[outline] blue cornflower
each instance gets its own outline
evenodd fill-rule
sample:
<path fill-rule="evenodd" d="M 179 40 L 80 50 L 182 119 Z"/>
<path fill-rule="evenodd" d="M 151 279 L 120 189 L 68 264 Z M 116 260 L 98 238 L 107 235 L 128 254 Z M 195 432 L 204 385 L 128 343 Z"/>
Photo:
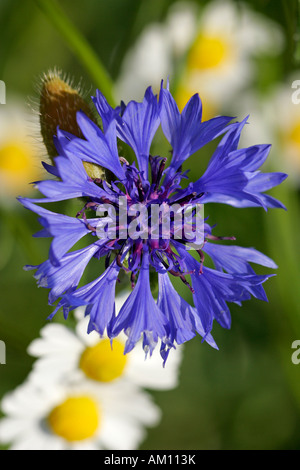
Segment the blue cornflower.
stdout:
<path fill-rule="evenodd" d="M 66 318 L 71 309 L 84 305 L 90 318 L 88 331 L 95 330 L 112 338 L 124 331 L 128 338 L 124 352 L 128 353 L 142 336 L 144 350 L 151 353 L 159 341 L 164 361 L 173 346 L 187 341 L 198 334 L 213 347 L 217 347 L 211 335 L 214 319 L 225 328 L 230 328 L 231 322 L 228 302 L 240 303 L 253 296 L 262 300 L 267 300 L 262 284 L 271 275 L 257 275 L 249 263 L 256 263 L 271 268 L 277 267 L 271 259 L 254 249 L 213 243 L 227 238 L 213 235 L 211 226 L 205 220 L 203 245 L 195 251 L 200 260 L 192 256 L 187 238 L 176 239 L 172 223 L 170 238 L 133 238 L 129 235 L 125 239 L 117 235 L 135 217 L 127 218 L 125 225 L 120 216 L 120 200 L 126 200 L 129 209 L 138 204 L 148 208 L 156 204 L 160 206 L 176 204 L 218 202 L 240 207 L 260 206 L 265 207 L 284 207 L 281 203 L 263 192 L 283 182 L 287 175 L 280 173 L 261 173 L 258 169 L 268 156 L 270 146 L 262 144 L 238 150 L 239 137 L 247 119 L 240 123 L 231 123 L 232 118 L 220 116 L 202 123 L 202 104 L 197 94 L 190 99 L 181 114 L 169 90 L 162 87 L 158 99 L 148 87 L 142 102 L 133 101 L 113 109 L 99 91 L 93 101 L 102 120 L 103 131 L 82 112 L 77 112 L 77 121 L 84 138 L 80 138 L 58 129 L 54 141 L 59 155 L 54 166 L 43 165 L 56 179 L 38 182 L 37 187 L 45 197 L 41 199 L 20 199 L 23 205 L 38 214 L 43 228 L 36 236 L 53 237 L 48 260 L 38 266 L 27 266 L 26 269 L 36 269 L 35 277 L 39 286 L 50 288 L 49 304 L 58 302 L 51 317 L 62 307 Z M 182 187 L 181 183 L 187 179 L 187 172 L 183 172 L 182 165 L 188 157 L 218 136 L 223 136 L 214 153 L 203 176 L 198 180 Z M 117 236 L 101 239 L 96 236 L 100 220 L 96 211 L 104 204 L 108 204 L 116 213 Z M 35 204 L 66 200 L 73 198 L 84 198 L 83 209 L 73 217 L 52 212 Z M 121 269 L 130 274 L 133 289 L 118 314 L 115 313 L 115 288 Z M 167 167 L 167 158 L 149 155 L 153 138 L 159 125 L 172 147 L 172 159 Z M 105 257 L 105 270 L 98 278 L 86 285 L 78 287 L 83 273 L 91 258 L 99 259 Z M 89 177 L 82 162 L 97 163 L 111 172 L 110 182 Z M 174 276 L 179 278 L 192 293 L 193 301 L 192 306 L 178 294 L 171 281 Z M 118 152 L 118 139 L 129 145 L 136 155 L 137 163 L 129 164 Z M 153 297 L 150 287 L 150 270 L 157 272 L 159 290 L 157 302 Z M 85 248 L 70 252 L 71 247 L 84 237 L 89 238 L 89 243 Z M 213 262 L 215 269 L 204 266 L 204 258 L 207 254 Z M 85 212 L 92 213 L 94 217 L 88 218 Z"/>

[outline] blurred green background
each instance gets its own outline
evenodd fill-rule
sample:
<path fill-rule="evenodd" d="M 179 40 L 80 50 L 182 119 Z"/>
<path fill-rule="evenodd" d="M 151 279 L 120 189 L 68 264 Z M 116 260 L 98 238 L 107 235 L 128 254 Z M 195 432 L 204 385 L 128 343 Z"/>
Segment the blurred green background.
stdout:
<path fill-rule="evenodd" d="M 236 235 L 239 246 L 252 246 L 272 257 L 279 266 L 277 275 L 265 284 L 269 304 L 253 299 L 241 307 L 231 305 L 233 324 L 229 332 L 215 324 L 214 337 L 221 350 L 215 351 L 197 337 L 185 345 L 179 388 L 169 392 L 154 392 L 155 399 L 163 412 L 162 424 L 151 430 L 141 448 L 148 449 L 300 449 L 300 366 L 291 362 L 291 343 L 300 337 L 299 267 L 300 263 L 299 236 L 299 175 L 298 182 L 288 182 L 270 193 L 281 199 L 289 211 L 254 209 L 239 210 L 228 206 L 213 205 L 206 210 L 212 223 L 218 222 L 218 235 Z M 26 354 L 27 345 L 37 336 L 51 310 L 47 305 L 47 291 L 36 287 L 35 279 L 21 268 L 26 264 L 38 264 L 46 259 L 50 240 L 32 239 L 31 235 L 40 228 L 35 216 L 3 196 L 0 201 L 0 339 L 5 341 L 7 349 L 7 365 L 0 365 L 0 398 L 23 381 L 30 370 L 33 359 Z M 37 99 L 35 84 L 42 73 L 55 66 L 64 70 L 77 81 L 81 79 L 84 87 L 91 96 L 96 86 L 89 74 L 39 7 L 34 0 L 0 0 L 0 77 L 7 85 L 7 104 L 16 99 L 25 104 L 30 96 Z M 173 0 L 114 0 L 107 2 L 96 0 L 61 0 L 60 4 L 67 15 L 87 39 L 101 60 L 113 80 L 118 80 L 125 55 L 147 25 L 153 22 L 164 23 Z M 269 60 L 263 57 L 257 61 L 257 76 L 252 85 L 252 92 L 266 93 L 275 83 L 284 83 L 293 71 L 300 70 L 300 56 L 298 52 L 299 22 L 298 2 L 291 0 L 248 0 L 249 6 L 280 25 L 284 36 L 284 46 L 281 53 Z M 276 170 L 288 171 L 284 156 L 275 145 L 271 154 L 276 155 Z M 192 158 L 191 179 L 198 177 L 199 167 L 196 158 Z M 198 0 L 197 4 L 202 7 L 210 2 Z M 207 164 L 209 148 L 204 155 Z M 39 156 L 45 160 L 45 151 Z M 59 314 L 56 321 L 63 321 Z M 0 105 L 2 113 L 5 105 Z"/>

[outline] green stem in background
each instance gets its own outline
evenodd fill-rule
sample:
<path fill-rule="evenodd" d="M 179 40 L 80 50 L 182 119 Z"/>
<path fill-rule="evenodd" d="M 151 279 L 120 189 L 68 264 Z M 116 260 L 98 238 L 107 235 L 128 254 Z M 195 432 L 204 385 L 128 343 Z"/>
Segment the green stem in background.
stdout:
<path fill-rule="evenodd" d="M 286 212 L 278 210 L 271 210 L 265 220 L 267 232 L 268 246 L 271 257 L 275 259 L 279 266 L 278 272 L 274 281 L 277 285 L 276 295 L 279 297 L 283 309 L 289 317 L 292 328 L 300 335 L 300 293 L 299 289 L 300 267 L 299 236 L 300 225 L 299 220 L 299 213 L 300 209 L 296 191 L 287 182 L 273 190 L 272 195 L 283 201 L 287 208 Z"/>
<path fill-rule="evenodd" d="M 299 30 L 298 28 L 299 10 L 299 0 L 290 0 L 289 2 L 285 0 L 281 0 L 282 7 L 282 11 L 285 18 L 285 25 L 287 36 L 286 38 L 287 40 L 285 58 L 287 68 L 292 70 L 294 63 L 299 59 L 298 54 L 297 46 L 295 43 L 295 36 Z"/>
<path fill-rule="evenodd" d="M 36 3 L 56 29 L 62 36 L 67 44 L 89 73 L 95 84 L 106 97 L 109 103 L 113 106 L 116 104 L 113 96 L 113 83 L 106 70 L 99 58 L 83 35 L 78 30 L 73 24 L 61 8 L 56 0 L 35 0 Z"/>
<path fill-rule="evenodd" d="M 297 25 L 296 36 L 295 55 L 295 60 L 298 65 L 300 62 L 300 0 L 298 0 L 297 16 Z"/>
<path fill-rule="evenodd" d="M 265 219 L 269 252 L 270 256 L 278 262 L 279 267 L 277 275 L 273 281 L 275 284 L 275 288 L 272 293 L 271 305 L 274 302 L 274 310 L 270 312 L 269 318 L 270 324 L 270 328 L 283 370 L 287 378 L 291 390 L 300 409 L 300 384 L 298 371 L 296 365 L 292 363 L 291 357 L 293 352 L 291 345 L 294 340 L 300 339 L 300 295 L 299 290 L 300 268 L 300 261 L 299 242 L 298 237 L 300 228 L 299 219 L 299 204 L 296 191 L 286 183 L 273 190 L 272 194 L 284 202 L 288 210 L 284 213 L 278 210 L 272 210 Z"/>

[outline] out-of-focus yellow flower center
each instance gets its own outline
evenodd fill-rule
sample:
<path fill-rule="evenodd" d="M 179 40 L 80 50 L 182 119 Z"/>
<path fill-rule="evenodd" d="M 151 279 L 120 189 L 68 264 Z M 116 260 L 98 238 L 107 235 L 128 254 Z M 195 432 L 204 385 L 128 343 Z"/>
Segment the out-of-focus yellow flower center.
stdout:
<path fill-rule="evenodd" d="M 214 36 L 200 34 L 197 38 L 191 48 L 188 56 L 188 60 L 187 64 L 189 69 L 195 69 L 200 70 L 205 69 L 209 69 L 217 67 L 226 60 L 230 52 L 228 45 L 223 38 Z"/>
<path fill-rule="evenodd" d="M 41 170 L 36 152 L 33 146 L 29 143 L 20 139 L 14 139 L 1 142 L 0 147 L 0 173 L 1 185 L 6 187 L 5 191 L 15 196 L 30 190 L 32 189 L 30 183 L 40 178 L 41 174 Z"/>
<path fill-rule="evenodd" d="M 95 346 L 86 348 L 80 359 L 80 367 L 87 377 L 100 382 L 111 382 L 122 375 L 127 362 L 127 358 L 124 354 L 124 346 L 119 340 L 113 340 L 112 348 L 109 339 L 105 339 L 95 345 Z"/>
<path fill-rule="evenodd" d="M 48 422 L 53 432 L 66 440 L 71 442 L 76 441 L 81 441 L 93 437 L 99 427 L 100 417 L 99 408 L 96 402 L 89 396 L 74 396 L 68 398 L 61 404 L 53 409 L 48 417 Z"/>
<path fill-rule="evenodd" d="M 291 130 L 288 137 L 294 145 L 298 145 L 296 146 L 300 147 L 300 121 L 298 121 L 291 129 Z"/>
<path fill-rule="evenodd" d="M 182 85 L 180 85 L 177 90 L 176 95 L 176 101 L 179 109 L 181 112 L 189 100 L 195 93 L 199 93 L 201 98 L 203 107 L 202 112 L 202 121 L 205 121 L 214 117 L 218 114 L 213 104 L 204 98 L 201 94 L 201 90 L 197 90 L 193 91 L 189 88 Z"/>
<path fill-rule="evenodd" d="M 30 165 L 32 165 L 32 160 L 31 149 L 26 145 L 20 142 L 13 142 L 7 142 L 2 146 L 0 146 L 0 170 L 10 172 L 13 174 L 27 172 Z"/>

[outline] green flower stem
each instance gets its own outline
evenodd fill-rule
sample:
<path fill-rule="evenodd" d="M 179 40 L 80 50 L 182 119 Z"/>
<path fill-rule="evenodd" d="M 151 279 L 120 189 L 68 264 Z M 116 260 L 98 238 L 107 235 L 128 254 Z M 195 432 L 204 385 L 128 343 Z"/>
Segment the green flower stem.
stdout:
<path fill-rule="evenodd" d="M 96 86 L 97 86 L 106 97 L 109 103 L 113 106 L 116 104 L 113 96 L 113 83 L 101 61 L 85 38 L 69 19 L 59 5 L 56 0 L 35 0 L 36 3 L 57 30 L 62 36 L 69 47 L 89 73 Z"/>
<path fill-rule="evenodd" d="M 295 59 L 297 66 L 300 62 L 300 0 L 298 0 L 298 6 L 296 14 L 297 16 L 297 25 L 295 45 Z"/>
<path fill-rule="evenodd" d="M 300 299 L 299 290 L 300 268 L 300 257 L 298 236 L 300 228 L 299 219 L 299 204 L 296 192 L 285 182 L 284 184 L 273 190 L 272 195 L 284 202 L 288 210 L 285 212 L 277 210 L 271 210 L 265 220 L 269 251 L 270 256 L 278 262 L 279 268 L 276 278 L 272 280 L 276 288 L 271 293 L 271 304 L 275 302 L 274 311 L 269 312 L 270 329 L 272 333 L 274 344 L 277 349 L 282 368 L 285 374 L 294 397 L 297 404 L 300 410 L 300 384 L 297 366 L 293 364 L 291 358 L 293 351 L 291 347 L 293 341 L 300 338 Z"/>
<path fill-rule="evenodd" d="M 267 232 L 270 256 L 276 260 L 280 268 L 274 281 L 277 285 L 276 294 L 282 304 L 282 307 L 290 319 L 291 324 L 295 331 L 300 335 L 300 294 L 299 290 L 300 268 L 300 258 L 298 234 L 300 229 L 299 216 L 299 204 L 296 192 L 287 182 L 273 190 L 273 195 L 283 201 L 287 208 L 286 212 L 279 210 L 271 210 L 265 220 Z"/>

